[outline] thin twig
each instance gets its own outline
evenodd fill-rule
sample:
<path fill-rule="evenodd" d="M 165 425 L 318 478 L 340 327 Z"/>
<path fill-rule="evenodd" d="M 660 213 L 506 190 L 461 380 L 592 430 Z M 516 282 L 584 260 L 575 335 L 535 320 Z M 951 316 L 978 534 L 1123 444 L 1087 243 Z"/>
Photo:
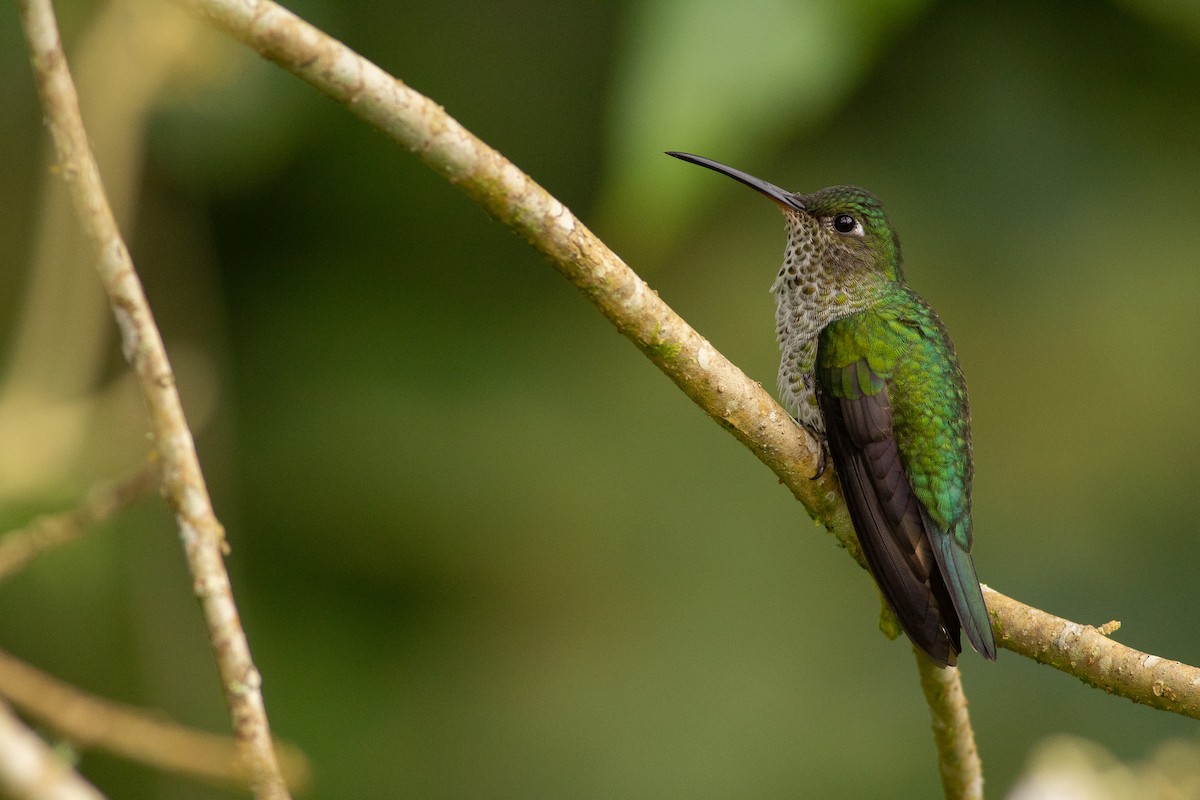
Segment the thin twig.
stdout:
<path fill-rule="evenodd" d="M 15 800 L 104 800 L 104 796 L 76 772 L 60 753 L 56 752 L 20 721 L 7 705 L 0 703 L 0 795 Z"/>
<path fill-rule="evenodd" d="M 81 504 L 65 512 L 40 516 L 21 528 L 10 531 L 0 536 L 0 581 L 7 578 L 41 553 L 77 539 L 91 528 L 109 519 L 154 489 L 158 480 L 158 467 L 156 461 L 150 461 L 132 475 L 121 480 L 98 483 L 88 490 Z"/>
<path fill-rule="evenodd" d="M 941 668 L 915 646 L 913 650 L 922 688 L 929 708 L 941 779 L 946 800 L 983 800 L 983 779 L 982 768 L 968 714 L 967 701 L 961 682 L 961 675 L 957 667 Z"/>
<path fill-rule="evenodd" d="M 661 300 L 659 296 L 560 203 L 504 157 L 470 133 L 436 104 L 329 36 L 269 0 L 179 0 L 208 17 L 239 40 L 334 99 L 414 153 L 500 221 L 527 239 L 700 407 L 747 446 L 861 562 L 857 545 L 832 468 L 818 480 L 809 480 L 817 469 L 817 446 L 765 390 L 726 359 Z M 1198 704 L 1177 702 L 1184 685 L 1200 687 L 1200 670 L 1177 662 L 1170 683 L 1143 693 L 1142 687 L 1155 667 L 1153 658 L 1111 641 L 1113 656 L 1120 655 L 1128 668 L 1105 683 L 1103 664 L 1066 658 L 1038 659 L 1106 690 L 1166 710 L 1200 719 Z M 1058 649 L 1054 633 L 1043 627 L 1029 632 L 1031 640 L 1018 640 L 1013 634 L 1028 616 L 1045 613 L 991 592 L 986 595 L 999 644 L 1024 655 Z"/>
<path fill-rule="evenodd" d="M 58 157 L 60 171 L 69 188 L 84 230 L 96 249 L 98 270 L 120 329 L 125 357 L 132 366 L 149 413 L 156 446 L 162 461 L 162 491 L 175 512 L 196 595 L 202 607 L 240 753 L 248 767 L 256 797 L 280 800 L 290 797 L 276 761 L 262 695 L 260 674 L 254 666 L 223 562 L 224 532 L 214 513 L 162 340 L 125 244 L 113 218 L 79 112 L 77 94 L 68 69 L 50 0 L 18 0 L 37 85 Z"/>
<path fill-rule="evenodd" d="M 168 771 L 180 773 L 217 783 L 244 785 L 250 776 L 237 757 L 237 745 L 231 738 L 184 727 L 158 714 L 96 697 L 61 681 L 0 650 L 0 694 L 25 714 L 37 719 L 79 748 L 97 748 Z M 276 747 L 281 769 L 289 786 L 299 792 L 311 781 L 311 772 L 306 756 L 294 746 L 277 742 Z"/>

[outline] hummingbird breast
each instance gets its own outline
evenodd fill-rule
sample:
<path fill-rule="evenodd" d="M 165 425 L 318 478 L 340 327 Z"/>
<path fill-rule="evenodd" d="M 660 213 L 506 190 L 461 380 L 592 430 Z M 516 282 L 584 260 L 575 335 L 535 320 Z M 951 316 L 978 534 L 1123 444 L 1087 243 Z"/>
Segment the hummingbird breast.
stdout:
<path fill-rule="evenodd" d="M 814 374 L 819 333 L 831 322 L 870 307 L 876 300 L 876 293 L 863 286 L 854 286 L 853 274 L 835 268 L 838 259 L 828 257 L 812 229 L 815 221 L 786 213 L 788 230 L 788 241 L 783 263 L 771 288 L 776 298 L 776 333 L 781 353 L 781 358 L 777 381 L 782 404 L 799 422 L 818 433 L 824 433 L 825 428 L 816 397 Z"/>

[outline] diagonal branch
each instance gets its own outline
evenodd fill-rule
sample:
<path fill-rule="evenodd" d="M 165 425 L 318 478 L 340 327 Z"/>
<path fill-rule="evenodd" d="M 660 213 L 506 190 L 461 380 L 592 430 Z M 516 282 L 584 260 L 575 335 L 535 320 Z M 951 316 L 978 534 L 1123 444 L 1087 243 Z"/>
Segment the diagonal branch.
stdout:
<path fill-rule="evenodd" d="M 249 777 L 232 738 L 185 727 L 158 714 L 97 697 L 63 682 L 0 650 L 0 695 L 29 717 L 36 719 L 79 748 L 98 748 L 141 763 L 214 783 L 244 786 Z M 311 768 L 305 755 L 293 745 L 277 742 L 277 754 L 283 772 L 290 786 L 301 789 L 311 785 Z"/>
<path fill-rule="evenodd" d="M 303 79 L 411 151 L 542 253 L 628 338 L 710 416 L 747 446 L 837 538 L 862 563 L 835 476 L 830 469 L 820 480 L 808 480 L 816 470 L 817 447 L 768 393 L 718 352 L 659 298 L 657 294 L 561 204 L 519 169 L 456 122 L 440 106 L 270 0 L 180 0 L 264 56 Z M 1135 651 L 1083 626 L 1060 619 L 988 589 L 984 591 L 999 645 L 1071 674 L 1092 685 L 1146 705 L 1200 719 L 1200 669 Z M 1088 658 L 1075 657 L 1080 645 L 1090 648 Z"/>
<path fill-rule="evenodd" d="M 1034 660 L 1073 675 L 1089 685 L 1142 704 L 1200 720 L 1200 670 L 1193 666 L 1140 651 L 1113 641 L 1105 632 L 1120 626 L 1113 623 L 1098 628 L 1073 622 L 1027 605 L 985 586 L 983 591 L 999 645 Z"/>
<path fill-rule="evenodd" d="M 469 196 L 497 220 L 519 234 L 539 251 L 696 403 L 775 471 L 818 521 L 832 529 L 844 546 L 857 553 L 857 546 L 833 470 L 814 482 L 817 447 L 763 388 L 726 359 L 657 296 L 655 292 L 557 200 L 502 155 L 465 129 L 439 106 L 334 39 L 269 0 L 181 0 L 266 57 L 305 80 L 414 153 Z"/>
<path fill-rule="evenodd" d="M 99 274 L 121 333 L 124 355 L 133 368 L 147 409 L 162 465 L 162 492 L 175 512 L 188 564 L 210 637 L 239 749 L 251 775 L 256 797 L 276 800 L 290 798 L 275 756 L 261 690 L 261 678 L 252 661 L 223 561 L 224 531 L 214 513 L 163 343 L 133 264 L 110 207 L 80 115 L 76 90 L 66 62 L 50 0 L 17 0 L 46 120 L 57 152 L 60 172 L 66 182 L 84 231 L 95 250 Z"/>
<path fill-rule="evenodd" d="M 64 760 L 63 755 L 50 747 L 22 722 L 5 703 L 0 703 L 0 789 L 5 797 L 15 800 L 104 800 L 104 796 L 81 776 Z"/>

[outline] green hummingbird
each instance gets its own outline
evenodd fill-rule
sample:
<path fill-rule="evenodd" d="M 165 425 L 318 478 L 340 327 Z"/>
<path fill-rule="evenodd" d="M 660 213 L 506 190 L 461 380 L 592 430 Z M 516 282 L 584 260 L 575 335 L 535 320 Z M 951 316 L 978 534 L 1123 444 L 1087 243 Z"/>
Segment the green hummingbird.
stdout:
<path fill-rule="evenodd" d="M 964 378 L 946 330 L 932 308 L 905 283 L 898 240 L 877 197 L 862 188 L 838 185 L 809 194 L 793 193 L 715 161 L 688 153 L 668 152 L 671 156 L 717 171 L 759 191 L 781 207 L 788 231 L 784 260 L 772 287 L 777 300 L 776 331 L 782 356 L 777 381 L 784 405 L 832 457 L 860 545 L 876 583 L 909 638 L 939 665 L 955 665 L 962 648 L 960 631 L 987 660 L 996 659 L 995 642 L 970 550 L 972 545 L 971 493 L 973 472 L 968 401 Z"/>

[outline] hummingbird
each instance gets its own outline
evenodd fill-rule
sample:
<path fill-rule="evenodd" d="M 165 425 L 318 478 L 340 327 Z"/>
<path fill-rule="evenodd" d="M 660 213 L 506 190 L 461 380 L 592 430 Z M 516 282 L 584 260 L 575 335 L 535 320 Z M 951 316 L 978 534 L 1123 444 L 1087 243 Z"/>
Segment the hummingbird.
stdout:
<path fill-rule="evenodd" d="M 940 666 L 954 666 L 962 649 L 961 633 L 986 660 L 997 658 L 994 638 L 971 554 L 973 534 L 971 508 L 973 468 L 968 400 L 964 378 L 947 331 L 933 309 L 904 282 L 899 241 L 876 195 L 855 186 L 834 186 L 808 194 L 794 193 L 713 160 L 684 152 L 667 152 L 671 156 L 724 174 L 764 194 L 782 209 L 788 234 L 784 260 L 771 289 L 776 298 L 776 331 L 781 353 L 777 384 L 785 407 L 822 445 L 817 477 L 824 471 L 826 452 L 831 456 L 863 554 L 883 597 L 912 642 Z"/>

